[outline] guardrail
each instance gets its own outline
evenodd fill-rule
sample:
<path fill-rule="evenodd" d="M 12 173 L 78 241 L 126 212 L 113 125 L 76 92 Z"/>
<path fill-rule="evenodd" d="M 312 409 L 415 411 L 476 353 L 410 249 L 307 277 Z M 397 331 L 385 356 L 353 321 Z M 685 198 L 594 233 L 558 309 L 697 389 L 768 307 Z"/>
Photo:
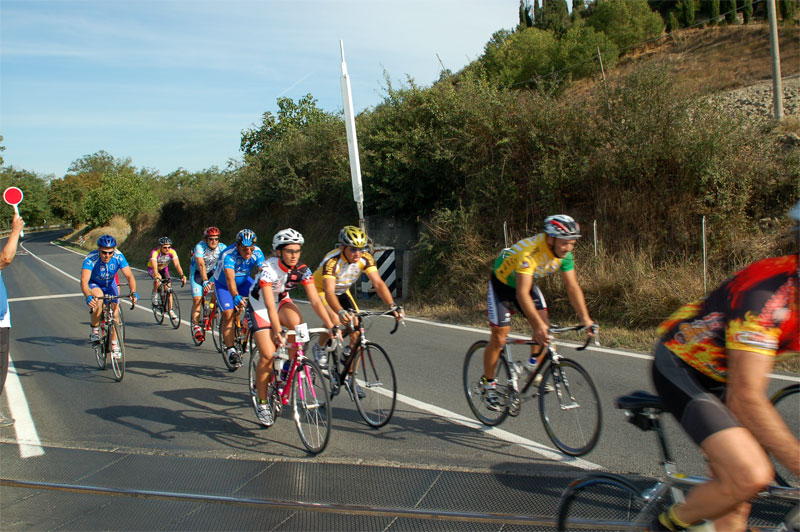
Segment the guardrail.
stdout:
<path fill-rule="evenodd" d="M 25 226 L 24 229 L 25 233 L 47 230 L 53 229 L 64 228 L 71 228 L 72 226 L 65 224 L 60 224 L 58 225 L 30 226 Z M 10 228 L 5 230 L 0 230 L 0 238 L 7 237 L 11 232 Z"/>

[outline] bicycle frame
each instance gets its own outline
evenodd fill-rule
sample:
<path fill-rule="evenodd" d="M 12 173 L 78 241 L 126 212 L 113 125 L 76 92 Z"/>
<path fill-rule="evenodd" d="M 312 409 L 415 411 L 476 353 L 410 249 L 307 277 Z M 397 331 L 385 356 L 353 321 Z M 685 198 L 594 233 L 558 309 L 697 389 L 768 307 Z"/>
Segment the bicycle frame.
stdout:
<path fill-rule="evenodd" d="M 304 334 L 297 331 L 289 331 L 283 328 L 282 333 L 285 339 L 291 334 L 294 334 L 293 348 L 297 349 L 280 391 L 279 395 L 282 405 L 288 405 L 291 393 L 291 384 L 297 371 L 305 357 L 303 346 L 309 339 L 309 333 L 323 331 L 327 332 L 327 329 L 316 329 L 308 330 L 306 326 Z M 305 400 L 303 388 L 299 386 L 300 399 Z M 307 368 L 305 368 L 305 378 L 311 380 L 311 375 Z M 273 370 L 273 379 L 279 379 L 279 373 Z M 312 398 L 316 400 L 317 398 L 313 389 L 311 387 Z M 285 349 L 288 351 L 292 348 L 286 345 Z"/>
<path fill-rule="evenodd" d="M 394 313 L 393 309 L 385 312 L 365 311 L 352 311 L 351 315 L 357 319 L 357 325 L 352 318 L 341 335 L 345 338 L 356 331 L 359 335 L 358 344 L 362 349 L 366 347 L 369 341 L 366 336 L 366 331 L 363 318 L 371 316 L 383 316 Z M 342 360 L 343 368 L 341 372 L 335 371 L 339 383 L 344 382 L 344 378 L 352 372 L 352 366 L 354 359 L 354 355 L 357 349 L 352 349 L 347 357 Z M 396 321 L 390 334 L 395 334 L 401 322 L 405 325 L 404 320 Z M 334 349 L 330 354 L 338 366 L 338 350 Z"/>

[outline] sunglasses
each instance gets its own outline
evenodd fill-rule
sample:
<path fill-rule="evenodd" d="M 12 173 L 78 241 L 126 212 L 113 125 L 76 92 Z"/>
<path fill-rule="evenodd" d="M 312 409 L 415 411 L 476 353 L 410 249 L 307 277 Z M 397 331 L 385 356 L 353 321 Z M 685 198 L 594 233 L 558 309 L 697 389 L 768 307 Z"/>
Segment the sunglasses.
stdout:
<path fill-rule="evenodd" d="M 219 237 L 207 237 L 207 240 L 210 241 L 219 241 Z"/>
<path fill-rule="evenodd" d="M 300 254 L 302 250 L 300 249 L 289 249 L 283 248 L 281 251 L 285 253 L 287 253 L 291 255 L 296 255 Z"/>
<path fill-rule="evenodd" d="M 349 246 L 348 249 L 349 249 L 351 253 L 362 253 L 367 249 L 365 248 L 360 248 Z"/>
<path fill-rule="evenodd" d="M 239 246 L 243 249 L 253 251 L 255 248 L 255 246 L 246 246 L 242 244 L 236 244 Z"/>
<path fill-rule="evenodd" d="M 107 251 L 99 250 L 99 253 L 103 255 L 113 255 L 115 252 L 115 250 Z"/>
<path fill-rule="evenodd" d="M 163 244 L 162 249 L 171 249 L 171 246 L 169 245 L 164 245 Z"/>

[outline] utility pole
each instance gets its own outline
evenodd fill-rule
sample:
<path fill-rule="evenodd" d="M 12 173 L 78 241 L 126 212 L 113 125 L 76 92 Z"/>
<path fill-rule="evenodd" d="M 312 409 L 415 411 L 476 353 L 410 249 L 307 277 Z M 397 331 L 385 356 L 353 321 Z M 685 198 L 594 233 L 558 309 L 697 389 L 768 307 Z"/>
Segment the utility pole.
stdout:
<path fill-rule="evenodd" d="M 769 23 L 770 42 L 772 63 L 773 87 L 774 119 L 779 122 L 783 117 L 782 100 L 782 86 L 780 62 L 779 43 L 777 25 L 776 0 L 767 0 L 767 7 Z"/>

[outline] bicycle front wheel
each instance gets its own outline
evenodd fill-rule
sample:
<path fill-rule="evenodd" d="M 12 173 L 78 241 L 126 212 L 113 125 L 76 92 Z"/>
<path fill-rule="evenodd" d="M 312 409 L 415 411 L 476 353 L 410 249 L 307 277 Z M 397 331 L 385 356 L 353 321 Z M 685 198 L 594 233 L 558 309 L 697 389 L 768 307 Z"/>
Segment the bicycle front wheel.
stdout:
<path fill-rule="evenodd" d="M 164 303 L 163 294 L 159 289 L 158 293 L 159 295 L 157 303 L 153 303 L 151 298 L 151 303 L 154 317 L 156 324 L 162 324 L 164 319 Z"/>
<path fill-rule="evenodd" d="M 179 329 L 181 322 L 181 312 L 179 302 L 177 295 L 174 291 L 170 291 L 169 294 L 171 296 L 172 306 L 172 310 L 175 316 L 174 318 L 172 314 L 169 315 L 172 326 L 175 329 Z"/>
<path fill-rule="evenodd" d="M 308 359 L 304 359 L 298 366 L 293 379 L 292 397 L 293 411 L 297 429 L 302 442 L 309 452 L 317 454 L 323 451 L 329 441 L 332 420 L 332 416 L 327 387 L 326 380 L 321 374 L 317 364 Z"/>
<path fill-rule="evenodd" d="M 126 329 L 124 321 L 123 305 L 121 303 L 121 299 L 117 306 L 118 308 L 119 325 L 122 335 L 123 340 L 125 339 Z"/>
<path fill-rule="evenodd" d="M 637 488 L 625 478 L 605 473 L 597 473 L 582 477 L 572 482 L 562 496 L 559 502 L 556 527 L 558 531 L 577 530 L 640 530 L 661 507 L 668 508 L 668 501 L 659 502 L 648 509 Z"/>
<path fill-rule="evenodd" d="M 489 405 L 486 401 L 483 392 L 482 378 L 484 373 L 484 352 L 488 342 L 481 340 L 473 344 L 468 350 L 465 357 L 463 368 L 463 387 L 469 407 L 478 420 L 485 425 L 490 426 L 498 425 L 507 417 L 509 408 L 506 400 L 501 397 L 502 403 L 497 406 Z M 510 370 L 501 350 L 495 370 L 495 377 L 497 381 L 498 395 L 502 395 L 510 389 Z"/>
<path fill-rule="evenodd" d="M 94 351 L 98 368 L 105 371 L 107 362 L 106 355 L 104 347 L 104 340 L 94 343 L 93 346 Z"/>
<path fill-rule="evenodd" d="M 790 430 L 792 431 L 796 438 L 800 438 L 800 384 L 792 384 L 780 390 L 772 396 L 771 400 Z M 775 469 L 775 477 L 777 482 L 783 486 L 800 487 L 800 479 L 796 476 L 785 466 L 770 456 Z"/>
<path fill-rule="evenodd" d="M 386 352 L 380 345 L 368 341 L 365 346 L 359 346 L 352 364 L 352 376 L 351 385 L 354 386 L 353 394 L 357 408 L 361 416 L 367 424 L 374 428 L 383 427 L 391 418 L 395 409 L 397 390 L 395 374 L 391 361 Z"/>
<path fill-rule="evenodd" d="M 220 321 L 219 312 L 216 308 L 211 311 L 212 315 L 209 324 L 208 334 L 212 336 L 213 343 L 215 348 L 220 354 L 224 352 L 222 339 L 220 335 Z"/>
<path fill-rule="evenodd" d="M 118 323 L 115 321 L 111 324 L 112 326 L 113 336 L 117 338 L 117 342 L 119 349 L 119 353 L 115 353 L 110 350 L 111 358 L 111 364 L 114 376 L 116 381 L 119 382 L 124 378 L 125 370 L 125 351 L 124 340 Z M 110 343 L 110 339 L 111 335 L 109 335 L 109 345 Z"/>
<path fill-rule="evenodd" d="M 598 441 L 602 422 L 602 416 L 599 396 L 591 377 L 581 365 L 572 360 L 561 358 L 558 363 L 551 364 L 546 368 L 539 390 L 539 398 L 540 416 L 549 438 L 564 453 L 574 456 L 584 455 L 592 450 Z"/>

